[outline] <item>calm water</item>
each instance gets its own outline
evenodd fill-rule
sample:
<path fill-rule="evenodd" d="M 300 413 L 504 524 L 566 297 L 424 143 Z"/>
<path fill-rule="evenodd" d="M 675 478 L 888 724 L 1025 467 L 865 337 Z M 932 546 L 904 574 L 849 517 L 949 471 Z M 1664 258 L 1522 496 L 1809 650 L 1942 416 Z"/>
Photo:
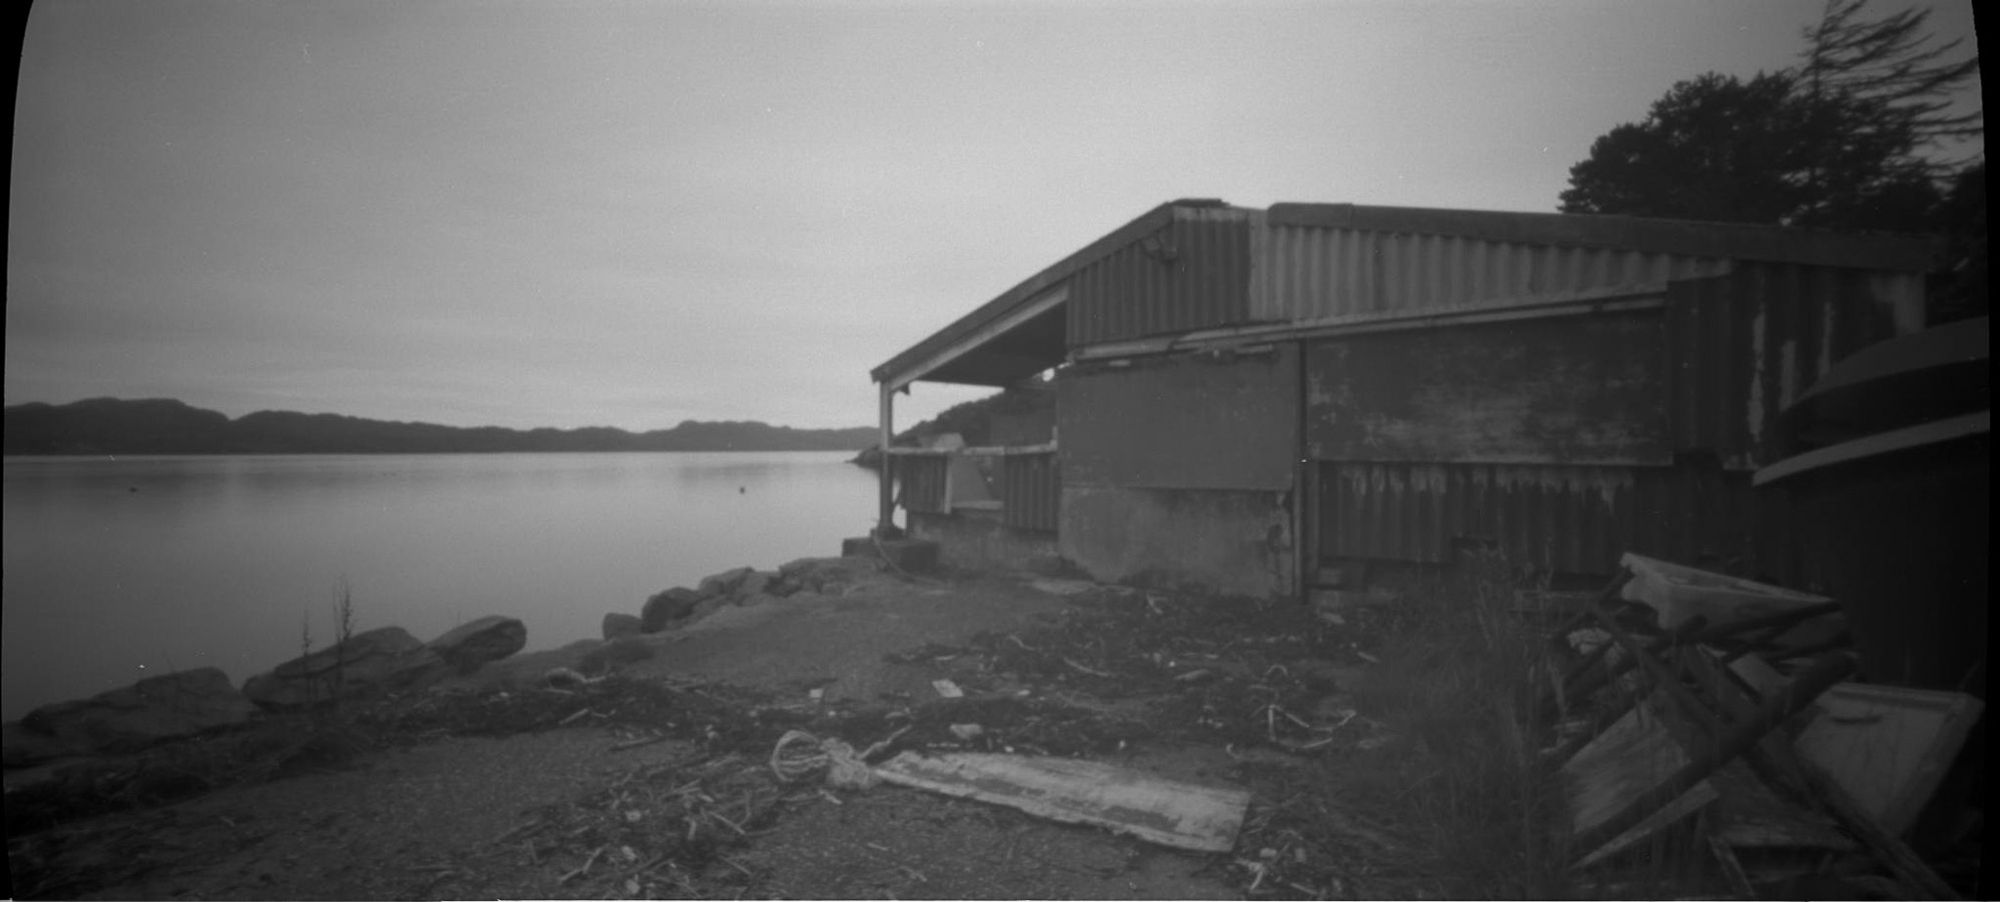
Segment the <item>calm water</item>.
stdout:
<path fill-rule="evenodd" d="M 834 453 L 697 453 L 77 458 L 7 458 L 4 466 L 4 718 L 12 719 L 45 702 L 86 695 L 169 670 L 218 665 L 238 682 L 297 654 L 306 618 L 316 648 L 334 633 L 330 608 L 342 580 L 351 588 L 361 629 L 397 624 L 425 641 L 460 623 L 489 613 L 517 616 L 527 624 L 530 651 L 597 637 L 604 612 L 637 613 L 647 595 L 738 565 L 772 568 L 796 557 L 836 555 L 841 536 L 864 534 L 873 519 L 876 477 Z"/>

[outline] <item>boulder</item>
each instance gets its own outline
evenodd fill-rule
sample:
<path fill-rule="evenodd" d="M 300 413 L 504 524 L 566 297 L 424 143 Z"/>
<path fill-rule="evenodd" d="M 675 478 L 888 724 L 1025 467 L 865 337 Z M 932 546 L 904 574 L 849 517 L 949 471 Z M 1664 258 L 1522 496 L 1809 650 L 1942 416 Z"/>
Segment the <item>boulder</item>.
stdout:
<path fill-rule="evenodd" d="M 656 594 L 648 599 L 642 609 L 641 620 L 641 631 L 645 633 L 655 633 L 664 629 L 671 623 L 685 618 L 703 596 L 697 591 L 681 587 L 675 587 Z"/>
<path fill-rule="evenodd" d="M 64 740 L 42 734 L 26 728 L 18 721 L 10 721 L 0 725 L 0 760 L 8 770 L 28 767 L 59 758 L 89 754 L 92 750 L 84 744 Z"/>
<path fill-rule="evenodd" d="M 733 599 L 727 596 L 711 596 L 703 598 L 689 613 L 687 617 L 675 626 L 684 626 L 700 620 L 731 604 Z"/>
<path fill-rule="evenodd" d="M 732 594 L 738 601 L 767 592 L 770 587 L 783 579 L 777 571 L 752 571 L 735 588 Z"/>
<path fill-rule="evenodd" d="M 610 640 L 629 635 L 635 635 L 642 632 L 643 621 L 638 617 L 620 612 L 606 613 L 602 623 L 602 639 Z"/>
<path fill-rule="evenodd" d="M 487 663 L 505 658 L 519 651 L 525 646 L 527 630 L 520 619 L 495 615 L 478 618 L 453 629 L 429 642 L 427 646 L 459 674 L 469 674 Z"/>
<path fill-rule="evenodd" d="M 427 686 L 449 674 L 451 667 L 437 654 L 399 627 L 389 626 L 354 635 L 345 642 L 287 662 L 269 672 L 250 678 L 243 687 L 243 695 L 261 707 L 273 710 L 290 710 L 310 707 L 333 700 L 337 694 L 342 699 L 364 698 Z"/>
<path fill-rule="evenodd" d="M 255 710 L 219 668 L 207 667 L 152 677 L 82 700 L 57 703 L 36 708 L 20 721 L 23 735 L 10 737 L 9 759 L 64 753 L 110 752 L 137 749 L 164 739 L 191 735 L 210 729 L 246 721 Z"/>
<path fill-rule="evenodd" d="M 825 593 L 837 593 L 843 588 L 882 571 L 885 566 L 879 558 L 868 557 L 799 558 L 779 568 L 784 581 L 802 590 L 808 589 Z"/>
<path fill-rule="evenodd" d="M 739 567 L 709 576 L 700 581 L 697 590 L 702 597 L 728 597 L 755 571 L 749 567 Z"/>

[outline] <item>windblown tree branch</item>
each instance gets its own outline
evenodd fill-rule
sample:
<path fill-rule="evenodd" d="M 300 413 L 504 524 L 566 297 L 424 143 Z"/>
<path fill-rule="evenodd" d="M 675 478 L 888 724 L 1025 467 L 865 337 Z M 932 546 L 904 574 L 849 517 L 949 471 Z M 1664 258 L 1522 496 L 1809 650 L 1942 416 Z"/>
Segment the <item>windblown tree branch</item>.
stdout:
<path fill-rule="evenodd" d="M 1978 78 L 1978 55 L 1951 59 L 1963 42 L 1962 38 L 1932 46 L 1933 36 L 1927 30 L 1930 9 L 1913 9 L 1872 20 L 1860 18 L 1869 0 L 1828 0 L 1820 22 L 1802 32 L 1808 43 L 1799 72 L 1801 83 L 1810 98 L 1839 93 L 1860 102 L 1910 138 L 1919 148 L 1936 146 L 1950 139 L 1983 137 L 1983 108 L 1955 110 L 1954 96 Z"/>

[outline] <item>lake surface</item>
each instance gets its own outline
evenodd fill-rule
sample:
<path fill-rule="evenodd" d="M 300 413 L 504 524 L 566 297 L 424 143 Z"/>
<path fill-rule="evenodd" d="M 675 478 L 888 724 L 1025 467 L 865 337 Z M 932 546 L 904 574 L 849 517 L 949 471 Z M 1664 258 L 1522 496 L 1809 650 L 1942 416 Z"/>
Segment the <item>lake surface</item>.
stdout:
<path fill-rule="evenodd" d="M 4 718 L 10 720 L 45 702 L 84 696 L 172 670 L 218 665 L 237 682 L 299 654 L 303 625 L 317 649 L 335 635 L 332 606 L 342 584 L 350 587 L 360 630 L 396 624 L 425 642 L 458 624 L 492 613 L 520 617 L 527 625 L 529 651 L 599 636 L 605 612 L 637 613 L 648 595 L 735 566 L 772 568 L 797 557 L 838 555 L 841 537 L 866 533 L 875 515 L 876 477 L 836 452 L 7 458 L 4 463 Z"/>

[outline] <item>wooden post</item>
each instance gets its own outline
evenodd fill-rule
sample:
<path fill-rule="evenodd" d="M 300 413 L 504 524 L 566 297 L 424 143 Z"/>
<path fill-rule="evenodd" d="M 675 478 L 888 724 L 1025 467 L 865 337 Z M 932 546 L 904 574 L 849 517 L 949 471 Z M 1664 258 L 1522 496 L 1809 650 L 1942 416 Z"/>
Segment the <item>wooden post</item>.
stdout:
<path fill-rule="evenodd" d="M 879 396 L 879 433 L 880 467 L 878 471 L 879 492 L 878 497 L 878 523 L 875 533 L 878 538 L 887 538 L 894 535 L 893 462 L 890 452 L 893 430 L 893 388 L 887 381 L 881 384 Z"/>

